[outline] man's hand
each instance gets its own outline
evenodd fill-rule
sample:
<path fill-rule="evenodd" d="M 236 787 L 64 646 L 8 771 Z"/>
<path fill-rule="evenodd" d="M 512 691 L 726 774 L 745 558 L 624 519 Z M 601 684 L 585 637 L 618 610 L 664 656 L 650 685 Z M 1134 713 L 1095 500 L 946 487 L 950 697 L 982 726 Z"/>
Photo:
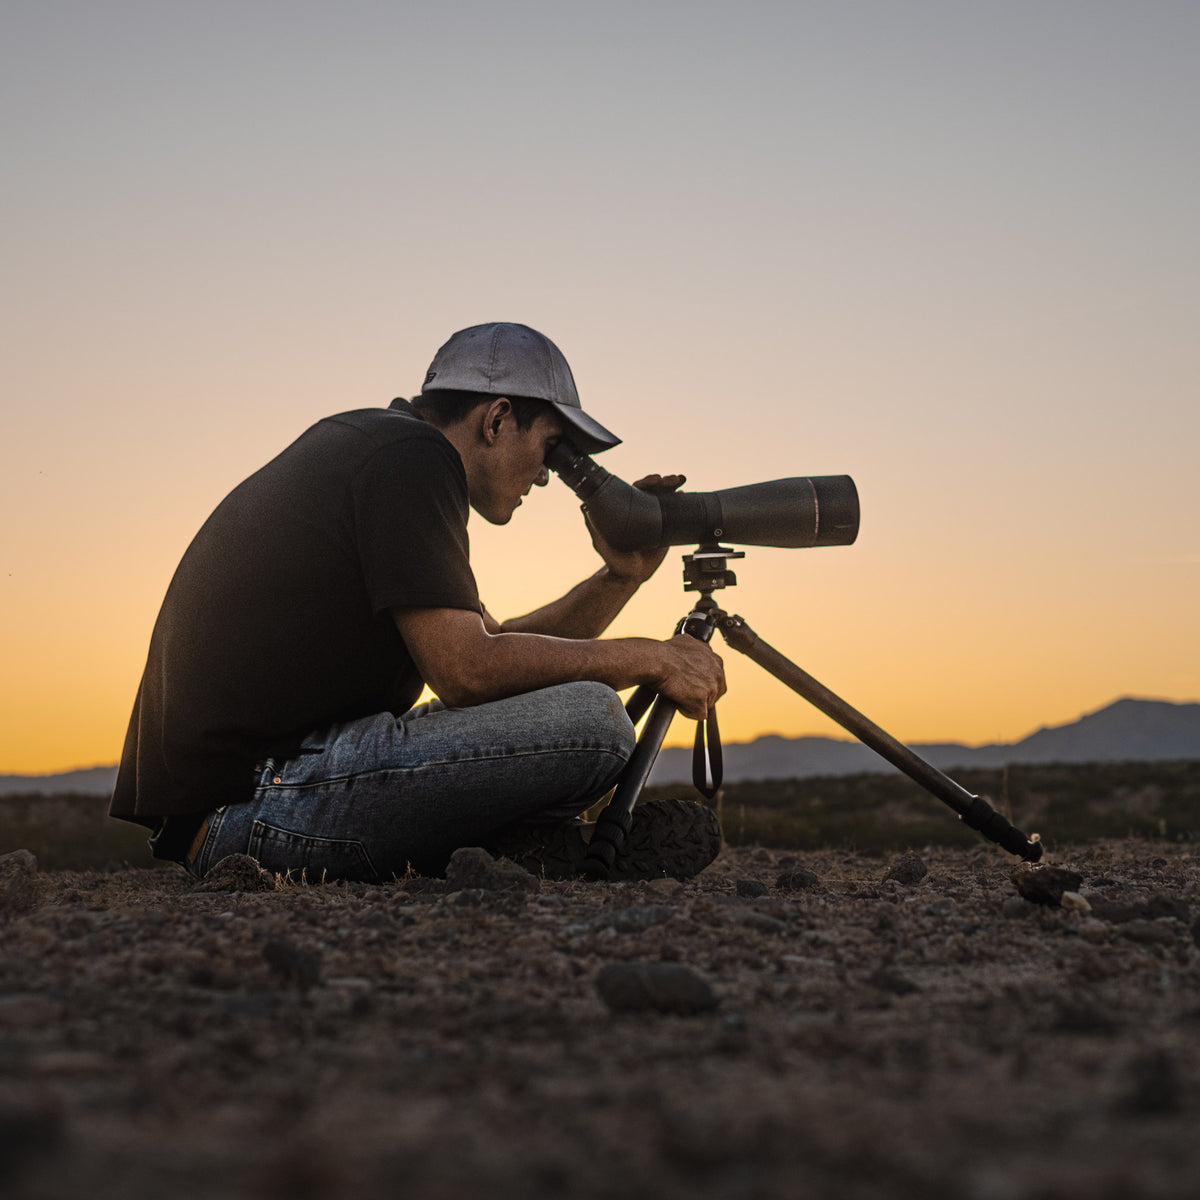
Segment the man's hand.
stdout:
<path fill-rule="evenodd" d="M 688 635 L 678 635 L 661 644 L 665 654 L 663 670 L 656 684 L 658 691 L 676 704 L 680 714 L 689 719 L 702 721 L 726 690 L 722 659 L 705 643 Z"/>
<path fill-rule="evenodd" d="M 664 560 L 668 548 L 650 548 L 631 551 L 619 551 L 609 545 L 594 525 L 584 504 L 582 510 L 595 548 L 604 561 L 611 577 L 616 581 L 639 586 L 651 577 Z M 635 481 L 633 486 L 652 494 L 662 494 L 674 492 L 686 482 L 686 477 L 678 474 L 664 476 L 652 474 Z"/>

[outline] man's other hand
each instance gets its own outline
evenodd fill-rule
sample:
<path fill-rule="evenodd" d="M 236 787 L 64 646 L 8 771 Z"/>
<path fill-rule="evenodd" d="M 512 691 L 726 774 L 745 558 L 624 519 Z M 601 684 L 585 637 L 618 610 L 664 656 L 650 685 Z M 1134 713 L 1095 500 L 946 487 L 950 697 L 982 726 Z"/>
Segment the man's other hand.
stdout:
<path fill-rule="evenodd" d="M 608 543 L 594 525 L 584 504 L 582 511 L 595 548 L 604 561 L 610 575 L 614 580 L 639 586 L 651 577 L 665 559 L 668 547 L 654 547 L 629 551 L 618 551 Z M 650 474 L 634 482 L 633 486 L 652 494 L 663 494 L 677 491 L 686 481 L 686 476 L 676 474 L 668 475 Z"/>

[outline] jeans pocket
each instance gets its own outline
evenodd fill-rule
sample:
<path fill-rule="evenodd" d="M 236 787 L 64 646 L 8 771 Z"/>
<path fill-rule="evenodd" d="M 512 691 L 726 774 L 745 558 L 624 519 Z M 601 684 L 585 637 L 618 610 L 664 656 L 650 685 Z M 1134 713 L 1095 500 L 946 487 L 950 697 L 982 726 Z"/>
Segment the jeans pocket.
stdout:
<path fill-rule="evenodd" d="M 269 871 L 285 874 L 289 871 L 302 876 L 308 883 L 320 883 L 326 880 L 344 880 L 375 883 L 379 877 L 362 843 L 356 840 L 327 838 L 287 830 L 256 819 L 252 825 L 247 853 Z"/>

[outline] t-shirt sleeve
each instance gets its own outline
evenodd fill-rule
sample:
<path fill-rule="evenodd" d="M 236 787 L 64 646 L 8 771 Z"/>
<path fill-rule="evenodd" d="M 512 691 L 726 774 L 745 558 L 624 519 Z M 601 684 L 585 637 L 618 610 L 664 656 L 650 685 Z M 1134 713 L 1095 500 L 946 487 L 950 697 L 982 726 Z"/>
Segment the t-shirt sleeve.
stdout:
<path fill-rule="evenodd" d="M 401 440 L 381 446 L 361 467 L 352 483 L 355 533 L 365 584 L 375 614 L 397 606 L 444 607 L 478 610 L 480 605 L 475 579 L 470 567 L 467 522 L 469 510 L 465 472 L 452 446 L 437 436 Z"/>

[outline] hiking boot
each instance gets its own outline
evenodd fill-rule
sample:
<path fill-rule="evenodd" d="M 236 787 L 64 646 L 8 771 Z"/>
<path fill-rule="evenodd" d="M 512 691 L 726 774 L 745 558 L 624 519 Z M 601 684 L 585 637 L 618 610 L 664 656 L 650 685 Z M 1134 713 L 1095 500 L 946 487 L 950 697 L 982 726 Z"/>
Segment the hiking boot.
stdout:
<path fill-rule="evenodd" d="M 649 801 L 634 808 L 631 827 L 608 877 L 612 881 L 650 880 L 660 878 L 689 879 L 714 861 L 722 846 L 721 828 L 713 810 L 694 801 L 668 799 Z M 488 847 L 495 855 L 510 858 L 527 870 L 546 879 L 565 880 L 577 878 L 596 825 L 577 821 L 561 825 L 529 828 L 503 836 Z"/>

